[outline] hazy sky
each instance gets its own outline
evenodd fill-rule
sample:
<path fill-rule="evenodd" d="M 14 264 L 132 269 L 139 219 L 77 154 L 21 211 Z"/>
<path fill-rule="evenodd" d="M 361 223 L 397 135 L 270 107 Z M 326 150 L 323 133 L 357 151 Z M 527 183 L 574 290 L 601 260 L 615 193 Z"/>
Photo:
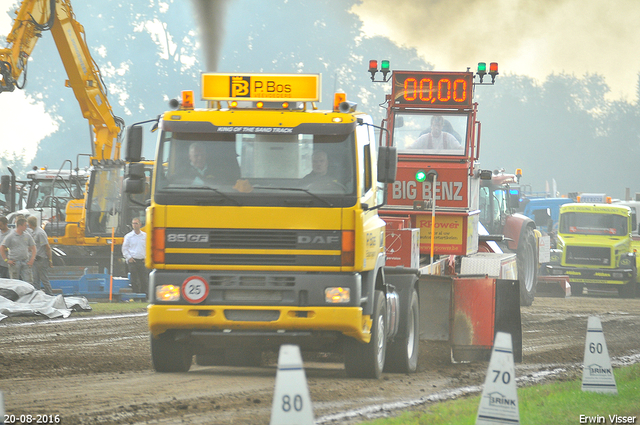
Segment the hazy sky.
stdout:
<path fill-rule="evenodd" d="M 640 0 L 365 0 L 351 10 L 363 20 L 365 35 L 384 35 L 401 46 L 412 47 L 438 70 L 462 71 L 480 61 L 500 63 L 500 73 L 527 75 L 542 81 L 548 74 L 565 72 L 580 77 L 588 73 L 600 73 L 611 88 L 610 98 L 634 101 L 640 66 L 640 35 L 638 27 L 640 20 Z M 0 153 L 27 151 L 27 160 L 32 158 L 39 141 L 56 129 L 56 123 L 46 114 L 42 103 L 32 97 L 28 91 L 17 90 L 12 93 L 0 93 L 0 125 L 3 129 L 3 137 L 0 141 Z M 5 11 L 13 9 L 14 0 L 0 0 L 0 34 L 6 37 L 13 23 Z M 380 52 L 380 59 L 385 59 L 385 52 Z M 335 0 L 334 4 L 341 5 L 341 0 Z"/>
<path fill-rule="evenodd" d="M 640 0 L 395 0 L 364 0 L 351 10 L 362 18 L 365 34 L 386 36 L 399 45 L 416 48 L 425 60 L 435 65 L 436 70 L 464 70 L 470 66 L 474 68 L 478 62 L 498 62 L 500 73 L 527 75 L 541 81 L 549 74 L 562 72 L 581 77 L 587 73 L 603 75 L 611 89 L 610 98 L 634 101 L 640 66 Z M 380 59 L 385 59 L 382 51 Z"/>

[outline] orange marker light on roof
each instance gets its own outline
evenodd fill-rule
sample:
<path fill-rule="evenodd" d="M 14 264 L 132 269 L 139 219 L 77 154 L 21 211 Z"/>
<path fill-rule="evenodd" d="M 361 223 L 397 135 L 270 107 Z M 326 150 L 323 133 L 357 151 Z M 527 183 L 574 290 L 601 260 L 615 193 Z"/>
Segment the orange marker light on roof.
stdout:
<path fill-rule="evenodd" d="M 339 110 L 339 106 L 341 103 L 346 101 L 346 94 L 344 93 L 335 93 L 334 96 L 333 112 L 338 112 Z"/>
<path fill-rule="evenodd" d="M 182 109 L 194 109 L 194 94 L 193 90 L 186 90 L 181 92 L 182 98 L 182 103 L 181 105 Z"/>

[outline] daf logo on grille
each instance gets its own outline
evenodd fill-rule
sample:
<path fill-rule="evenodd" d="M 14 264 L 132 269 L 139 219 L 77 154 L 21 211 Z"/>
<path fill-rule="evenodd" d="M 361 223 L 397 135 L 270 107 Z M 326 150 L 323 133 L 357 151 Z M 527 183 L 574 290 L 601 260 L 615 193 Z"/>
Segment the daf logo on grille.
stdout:
<path fill-rule="evenodd" d="M 298 236 L 298 244 L 331 244 L 339 242 L 339 237 L 337 236 Z"/>

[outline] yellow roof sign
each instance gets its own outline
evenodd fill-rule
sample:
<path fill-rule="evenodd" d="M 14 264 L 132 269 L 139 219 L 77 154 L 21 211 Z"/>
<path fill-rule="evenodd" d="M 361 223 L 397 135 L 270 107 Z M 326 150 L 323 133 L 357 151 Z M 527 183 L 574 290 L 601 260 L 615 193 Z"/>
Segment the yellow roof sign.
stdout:
<path fill-rule="evenodd" d="M 248 101 L 277 101 L 281 100 L 292 101 L 302 101 L 313 102 L 320 101 L 320 74 L 240 74 L 202 73 L 202 100 L 212 100 L 225 101 L 229 100 Z"/>

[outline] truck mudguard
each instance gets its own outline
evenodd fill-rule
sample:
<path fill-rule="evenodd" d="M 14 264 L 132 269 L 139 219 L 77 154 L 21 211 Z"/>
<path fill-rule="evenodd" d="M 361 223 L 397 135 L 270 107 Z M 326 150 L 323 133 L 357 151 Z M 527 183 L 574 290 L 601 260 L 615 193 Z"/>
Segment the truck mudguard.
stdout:
<path fill-rule="evenodd" d="M 385 258 L 384 254 L 379 254 L 375 266 L 373 270 L 362 273 L 362 299 L 366 298 L 366 301 L 362 305 L 363 311 L 363 315 L 371 315 L 373 312 L 373 299 L 375 291 L 376 281 L 378 273 L 383 273 L 383 279 L 384 277 L 383 269 L 385 264 Z"/>

